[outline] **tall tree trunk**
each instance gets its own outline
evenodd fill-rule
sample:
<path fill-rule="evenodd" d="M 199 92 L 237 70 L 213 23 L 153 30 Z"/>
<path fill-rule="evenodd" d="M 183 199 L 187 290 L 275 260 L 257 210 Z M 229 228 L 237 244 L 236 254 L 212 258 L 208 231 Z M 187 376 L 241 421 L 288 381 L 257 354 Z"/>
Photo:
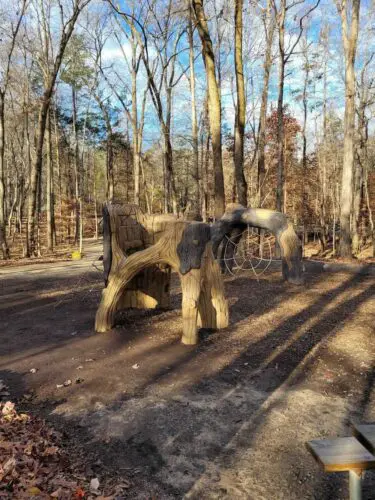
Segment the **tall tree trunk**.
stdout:
<path fill-rule="evenodd" d="M 199 34 L 201 39 L 203 56 L 206 70 L 208 93 L 208 100 L 210 131 L 213 154 L 214 175 L 215 183 L 215 218 L 218 219 L 222 216 L 225 210 L 225 201 L 224 180 L 222 160 L 221 127 L 221 105 L 218 85 L 215 72 L 215 60 L 212 43 L 208 29 L 206 17 L 204 12 L 202 0 L 192 0 L 192 4 L 194 9 Z"/>
<path fill-rule="evenodd" d="M 78 128 L 77 119 L 77 99 L 76 90 L 74 85 L 72 85 L 72 114 L 73 122 L 74 148 L 74 168 L 75 190 L 75 244 L 79 241 L 80 236 L 81 216 L 81 170 L 79 148 Z"/>
<path fill-rule="evenodd" d="M 106 146 L 107 150 L 106 154 L 107 176 L 107 199 L 113 202 L 114 196 L 114 157 L 113 153 L 112 132 L 111 126 L 107 131 L 107 142 Z"/>
<path fill-rule="evenodd" d="M 42 170 L 44 138 L 49 107 L 52 94 L 52 87 L 49 87 L 42 99 L 42 103 L 39 111 L 37 129 L 37 134 L 35 158 L 31 165 L 28 202 L 27 225 L 27 256 L 37 256 L 38 251 L 37 246 L 36 230 L 38 222 L 37 204 L 38 200 L 38 187 L 40 182 Z"/>
<path fill-rule="evenodd" d="M 51 119 L 51 114 L 49 111 L 48 118 L 47 130 L 47 134 L 46 141 L 47 139 L 46 178 L 46 201 L 47 223 L 47 247 L 49 251 L 53 251 L 54 223 L 54 183 L 53 172 L 52 149 Z"/>
<path fill-rule="evenodd" d="M 284 111 L 283 100 L 284 96 L 285 64 L 285 26 L 286 4 L 286 0 L 282 0 L 280 5 L 279 20 L 279 71 L 278 94 L 277 119 L 277 178 L 276 201 L 276 210 L 280 212 L 284 211 L 284 183 L 285 179 L 284 164 Z"/>
<path fill-rule="evenodd" d="M 359 232 L 361 203 L 363 196 L 363 179 L 364 177 L 363 172 L 364 152 L 366 145 L 366 129 L 365 104 L 363 100 L 364 96 L 362 91 L 365 89 L 361 89 L 361 98 L 358 115 L 358 143 L 356 149 L 355 161 L 354 166 L 355 167 L 353 189 L 354 187 L 353 200 L 352 229 L 352 251 L 355 256 L 360 251 L 360 236 Z"/>
<path fill-rule="evenodd" d="M 107 110 L 103 106 L 106 124 L 106 132 L 107 136 L 106 141 L 106 171 L 107 181 L 106 198 L 112 202 L 114 198 L 114 159 L 112 138 L 113 134 L 112 128 Z"/>
<path fill-rule="evenodd" d="M 320 224 L 322 233 L 321 242 L 323 251 L 326 250 L 329 230 L 326 218 L 328 194 L 327 193 L 327 134 L 328 130 L 327 109 L 327 91 L 328 85 L 327 62 L 329 52 L 328 37 L 328 27 L 324 25 L 322 32 L 322 47 L 324 55 L 323 70 L 323 131 L 322 154 L 318 155 L 319 178 L 321 187 L 320 194 Z"/>
<path fill-rule="evenodd" d="M 372 209 L 368 186 L 368 166 L 366 161 L 365 165 L 364 180 L 364 191 L 366 203 L 366 205 L 368 212 L 369 224 L 371 233 L 372 243 L 372 257 L 375 257 L 375 224 Z"/>
<path fill-rule="evenodd" d="M 168 212 L 172 212 L 176 215 L 178 210 L 177 205 L 173 166 L 173 152 L 171 140 L 171 128 L 172 106 L 172 88 L 168 86 L 166 93 L 166 113 L 165 126 L 162 128 L 164 137 L 164 153 L 166 172 L 166 184 L 167 204 Z"/>
<path fill-rule="evenodd" d="M 148 92 L 148 88 L 146 88 L 143 93 L 142 103 L 141 110 L 138 123 L 138 152 L 140 163 L 140 172 L 142 176 L 143 190 L 145 197 L 147 213 L 152 213 L 152 205 L 149 194 L 146 184 L 146 180 L 143 162 L 142 158 L 143 140 L 143 136 L 145 116 L 147 96 Z"/>
<path fill-rule="evenodd" d="M 173 173 L 173 158 L 172 147 L 168 132 L 164 132 L 163 137 L 163 143 L 164 147 L 163 152 L 165 175 L 165 212 L 170 213 L 174 211 L 172 200 L 172 188 L 171 188 Z"/>
<path fill-rule="evenodd" d="M 200 215 L 200 194 L 199 171 L 198 133 L 198 127 L 197 116 L 196 101 L 195 78 L 194 53 L 194 44 L 192 24 L 193 12 L 189 2 L 189 21 L 188 26 L 189 48 L 190 78 L 191 108 L 192 132 L 193 162 L 192 176 L 194 185 L 193 202 L 194 203 L 193 210 L 196 215 Z"/>
<path fill-rule="evenodd" d="M 133 41 L 132 48 L 132 68 L 131 72 L 132 84 L 132 88 L 131 92 L 132 96 L 132 104 L 131 115 L 132 131 L 133 153 L 133 161 L 134 183 L 134 203 L 138 205 L 140 204 L 140 157 L 139 142 L 138 119 L 137 94 L 137 54 L 136 56 L 137 46 Z"/>
<path fill-rule="evenodd" d="M 0 244 L 3 256 L 4 259 L 8 259 L 10 256 L 9 250 L 6 238 L 6 229 L 5 200 L 4 171 L 4 165 L 5 143 L 5 117 L 4 113 L 5 109 L 5 96 L 4 92 L 0 91 Z"/>
<path fill-rule="evenodd" d="M 350 24 L 350 33 L 348 33 L 348 18 L 347 5 L 345 0 L 344 0 L 337 5 L 342 21 L 342 34 L 345 58 L 345 105 L 344 128 L 343 165 L 341 187 L 340 214 L 340 238 L 339 253 L 341 257 L 352 257 L 352 251 L 351 218 L 352 211 L 353 189 L 354 151 L 355 119 L 355 62 L 358 34 L 360 4 L 360 0 L 352 0 L 352 8 Z"/>
<path fill-rule="evenodd" d="M 237 101 L 235 123 L 234 161 L 236 181 L 238 202 L 245 207 L 247 207 L 247 185 L 244 173 L 244 141 L 246 105 L 242 52 L 243 22 L 243 0 L 236 0 L 235 5 L 235 69 L 236 79 Z"/>
<path fill-rule="evenodd" d="M 208 190 L 207 173 L 209 150 L 209 140 L 208 117 L 208 113 L 207 96 L 204 103 L 204 109 L 202 119 L 201 132 L 200 137 L 201 159 L 200 190 L 201 208 L 202 218 L 204 222 L 207 222 L 208 210 Z M 205 133 L 207 137 L 206 144 L 205 143 Z"/>
<path fill-rule="evenodd" d="M 55 143 L 56 165 L 57 177 L 58 181 L 59 213 L 60 219 L 62 216 L 62 177 L 60 157 L 59 134 L 56 105 L 54 108 L 54 125 Z"/>
<path fill-rule="evenodd" d="M 266 46 L 265 57 L 263 67 L 263 87 L 262 91 L 260 113 L 258 133 L 258 145 L 257 168 L 257 206 L 262 207 L 264 196 L 264 185 L 266 172 L 265 169 L 265 156 L 266 134 L 266 123 L 268 99 L 269 84 L 272 61 L 272 49 L 275 27 L 274 16 L 271 12 L 271 5 L 270 0 L 267 0 L 267 6 L 265 23 Z"/>
<path fill-rule="evenodd" d="M 93 188 L 94 208 L 95 228 L 95 240 L 98 240 L 98 207 L 97 200 L 96 179 L 96 167 L 95 154 L 95 150 L 92 155 L 93 169 Z"/>
<path fill-rule="evenodd" d="M 307 127 L 308 105 L 308 87 L 310 71 L 309 60 L 307 50 L 307 34 L 306 37 L 306 45 L 304 49 L 304 63 L 305 69 L 303 91 L 302 95 L 303 113 L 303 120 L 302 135 L 303 139 L 302 162 L 302 173 L 303 177 L 302 182 L 302 214 L 304 229 L 304 234 L 305 242 L 308 243 L 308 233 L 307 226 L 309 221 L 308 206 L 308 191 L 309 187 L 308 183 L 307 160 L 307 136 L 306 131 Z"/>
<path fill-rule="evenodd" d="M 12 233 L 12 220 L 15 208 L 18 202 L 18 171 L 16 170 L 15 178 L 14 183 L 14 191 L 13 198 L 9 211 L 7 219 L 8 219 L 7 226 L 8 231 L 7 232 L 7 236 L 10 237 Z M 16 231 L 16 224 L 14 224 L 14 234 Z"/>
<path fill-rule="evenodd" d="M 113 132 L 109 114 L 108 111 L 98 95 L 93 95 L 98 104 L 102 112 L 105 123 L 106 129 L 106 177 L 107 181 L 106 188 L 106 198 L 110 201 L 114 199 L 114 184 L 113 145 L 112 140 L 113 136 Z"/>

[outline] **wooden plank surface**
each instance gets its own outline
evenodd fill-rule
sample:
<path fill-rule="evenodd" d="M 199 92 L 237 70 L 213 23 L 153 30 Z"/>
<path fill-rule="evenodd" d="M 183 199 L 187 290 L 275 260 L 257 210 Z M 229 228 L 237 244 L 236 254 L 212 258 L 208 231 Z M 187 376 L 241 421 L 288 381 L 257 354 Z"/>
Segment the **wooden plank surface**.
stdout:
<path fill-rule="evenodd" d="M 375 450 L 375 424 L 353 424 L 354 431 L 354 435 L 370 452 L 374 454 Z"/>
<path fill-rule="evenodd" d="M 333 472 L 353 470 L 362 470 L 375 468 L 375 456 L 368 451 L 355 437 L 345 437 L 341 438 L 318 440 L 313 440 L 307 443 L 308 448 L 319 463 L 323 466 L 325 471 L 329 472 Z"/>

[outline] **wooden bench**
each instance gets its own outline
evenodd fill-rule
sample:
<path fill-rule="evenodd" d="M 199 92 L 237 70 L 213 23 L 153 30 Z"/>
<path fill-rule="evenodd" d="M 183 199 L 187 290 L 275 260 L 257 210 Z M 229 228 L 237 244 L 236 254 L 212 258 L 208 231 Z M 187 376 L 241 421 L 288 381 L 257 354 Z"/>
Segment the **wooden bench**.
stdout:
<path fill-rule="evenodd" d="M 362 497 L 362 491 L 361 487 L 363 470 L 375 469 L 375 456 L 354 437 L 342 437 L 333 439 L 313 440 L 307 443 L 307 447 L 314 457 L 326 472 L 349 472 L 349 491 L 351 500 L 360 500 Z"/>
<path fill-rule="evenodd" d="M 375 454 L 375 424 L 353 424 L 353 431 L 354 435 L 371 453 Z"/>

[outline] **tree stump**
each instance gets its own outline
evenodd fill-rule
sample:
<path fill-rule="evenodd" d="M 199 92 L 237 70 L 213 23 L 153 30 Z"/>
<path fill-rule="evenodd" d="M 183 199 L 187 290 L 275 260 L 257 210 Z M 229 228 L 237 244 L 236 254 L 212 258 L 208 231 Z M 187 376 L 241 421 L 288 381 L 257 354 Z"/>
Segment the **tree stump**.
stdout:
<path fill-rule="evenodd" d="M 95 327 L 97 332 L 104 332 L 112 328 L 115 318 L 115 313 L 128 299 L 123 297 L 128 293 L 130 284 L 135 282 L 137 275 L 145 269 L 163 265 L 173 269 L 179 274 L 182 288 L 182 306 L 183 328 L 182 343 L 191 345 L 197 343 L 199 325 L 208 328 L 225 328 L 228 324 L 228 308 L 224 293 L 224 289 L 219 265 L 214 258 L 210 236 L 210 228 L 207 224 L 194 222 L 190 223 L 176 220 L 169 217 L 165 222 L 166 228 L 164 232 L 160 231 L 153 245 L 135 252 L 125 258 L 121 253 L 115 255 L 116 266 L 111 268 L 97 313 Z M 155 227 L 161 222 L 155 219 L 151 221 L 144 220 L 143 228 Z M 157 291 L 151 292 L 151 285 L 148 281 L 148 298 L 157 295 Z M 152 284 L 156 289 L 163 285 L 161 280 Z M 166 293 L 165 289 L 159 291 L 159 297 Z M 138 294 L 139 289 L 131 291 Z"/>

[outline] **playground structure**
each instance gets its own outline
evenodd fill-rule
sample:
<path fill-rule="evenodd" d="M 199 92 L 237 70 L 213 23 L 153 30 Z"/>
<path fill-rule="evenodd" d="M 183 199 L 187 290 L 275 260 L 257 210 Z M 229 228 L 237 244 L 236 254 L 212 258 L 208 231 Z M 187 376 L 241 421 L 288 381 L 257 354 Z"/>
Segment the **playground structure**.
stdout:
<path fill-rule="evenodd" d="M 113 327 L 116 312 L 127 307 L 150 308 L 167 306 L 169 302 L 170 273 L 172 268 L 180 277 L 182 292 L 183 344 L 196 344 L 198 328 L 225 328 L 228 324 L 228 307 L 225 298 L 220 268 L 213 255 L 210 237 L 210 226 L 204 223 L 180 221 L 172 216 L 144 215 L 137 206 L 129 205 L 122 206 L 108 203 L 104 209 L 104 267 L 106 286 L 102 293 L 102 298 L 96 316 L 95 329 L 99 332 L 105 332 Z"/>
<path fill-rule="evenodd" d="M 256 279 L 267 271 L 275 260 L 276 248 L 275 250 L 276 240 L 272 233 L 265 231 L 260 234 L 258 229 L 247 225 L 245 230 L 240 235 L 240 239 L 237 234 L 232 238 L 229 234 L 223 242 L 223 251 L 221 252 L 222 260 L 222 269 L 230 274 L 234 275 L 242 271 L 252 271 Z"/>
<path fill-rule="evenodd" d="M 171 269 L 177 272 L 181 281 L 183 329 L 182 342 L 186 344 L 196 344 L 198 339 L 197 333 L 199 328 L 225 328 L 228 324 L 228 308 L 224 293 L 224 288 L 220 267 L 215 258 L 225 252 L 234 253 L 236 245 L 243 235 L 244 228 L 251 226 L 267 230 L 273 233 L 279 246 L 282 262 L 282 271 L 284 279 L 296 284 L 302 284 L 302 262 L 301 244 L 291 224 L 283 214 L 266 209 L 246 209 L 240 205 L 230 205 L 222 218 L 211 226 L 201 222 L 189 222 L 177 219 L 174 215 L 145 215 L 137 205 L 126 205 L 107 203 L 103 209 L 104 267 L 105 288 L 102 293 L 102 298 L 96 316 L 95 329 L 99 332 L 105 332 L 114 326 L 116 312 L 129 307 L 142 308 L 168 307 Z M 228 246 L 227 241 L 232 242 L 232 246 Z"/>
<path fill-rule="evenodd" d="M 284 214 L 272 210 L 256 208 L 246 208 L 239 204 L 232 204 L 228 206 L 226 211 L 222 218 L 213 224 L 211 228 L 211 239 L 215 257 L 219 259 L 222 264 L 223 270 L 225 265 L 231 269 L 226 262 L 234 262 L 234 256 L 236 249 L 247 227 L 251 227 L 261 229 L 259 239 L 261 248 L 268 244 L 264 239 L 264 235 L 261 231 L 267 231 L 275 236 L 278 250 L 282 263 L 282 275 L 285 280 L 291 283 L 299 285 L 303 283 L 302 245 L 291 223 Z"/>

